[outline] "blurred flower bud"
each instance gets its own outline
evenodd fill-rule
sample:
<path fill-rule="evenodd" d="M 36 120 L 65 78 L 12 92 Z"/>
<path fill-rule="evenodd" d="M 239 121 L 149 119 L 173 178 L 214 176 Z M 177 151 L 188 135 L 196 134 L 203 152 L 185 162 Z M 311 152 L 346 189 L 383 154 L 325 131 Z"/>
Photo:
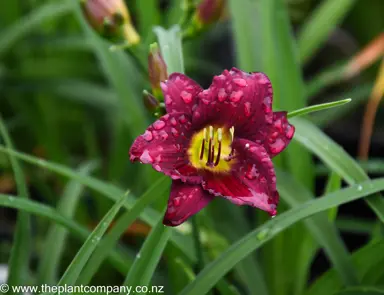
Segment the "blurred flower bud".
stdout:
<path fill-rule="evenodd" d="M 155 97 L 161 98 L 162 94 L 160 86 L 160 82 L 164 81 L 168 79 L 167 68 L 166 64 L 164 60 L 158 47 L 157 43 L 153 43 L 150 47 L 150 52 L 148 58 L 149 79 L 152 87 L 152 91 Z"/>
<path fill-rule="evenodd" d="M 218 21 L 220 18 L 224 10 L 224 0 L 202 0 L 198 6 L 195 14 L 194 19 L 198 26 L 201 27 L 207 26 Z"/>
<path fill-rule="evenodd" d="M 166 112 L 165 108 L 164 103 L 159 102 L 159 100 L 154 96 L 150 93 L 148 91 L 144 90 L 143 93 L 143 101 L 146 108 L 149 111 L 156 117 L 160 117 L 164 115 Z"/>
<path fill-rule="evenodd" d="M 152 111 L 150 112 L 155 112 L 158 108 L 160 105 L 160 104 L 157 98 L 152 95 L 152 94 L 145 90 L 143 92 L 143 98 L 144 104 L 147 110 Z"/>
<path fill-rule="evenodd" d="M 139 44 L 140 38 L 132 24 L 128 10 L 123 0 L 82 0 L 83 4 L 83 10 L 86 17 L 91 26 L 101 35 L 106 38 L 113 41 L 125 41 L 132 45 Z"/>

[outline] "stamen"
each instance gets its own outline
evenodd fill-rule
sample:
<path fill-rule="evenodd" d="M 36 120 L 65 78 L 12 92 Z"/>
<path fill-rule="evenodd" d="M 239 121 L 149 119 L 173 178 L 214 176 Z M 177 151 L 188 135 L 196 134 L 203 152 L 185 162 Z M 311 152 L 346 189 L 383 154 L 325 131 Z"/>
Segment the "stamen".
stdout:
<path fill-rule="evenodd" d="M 209 166 L 213 167 L 214 166 L 213 161 L 214 161 L 215 147 L 215 141 L 213 141 L 212 144 L 212 150 L 210 154 L 210 157 Z"/>
<path fill-rule="evenodd" d="M 214 166 L 217 166 L 219 164 L 221 155 L 221 141 L 219 141 L 218 152 L 216 160 Z"/>
<path fill-rule="evenodd" d="M 211 164 L 212 160 L 211 152 L 212 148 L 213 138 L 213 126 L 209 126 L 209 138 L 208 155 L 206 165 L 209 166 Z"/>
<path fill-rule="evenodd" d="M 218 133 L 217 137 L 219 145 L 218 146 L 218 152 L 216 160 L 214 164 L 214 166 L 217 166 L 219 164 L 221 153 L 221 149 L 222 133 L 222 128 L 218 128 L 217 133 Z M 211 152 L 213 152 L 212 161 L 214 160 L 214 151 Z"/>
<path fill-rule="evenodd" d="M 204 155 L 205 147 L 205 141 L 207 140 L 206 136 L 207 138 L 207 131 L 205 127 L 203 130 L 203 137 L 201 149 L 200 156 L 200 160 L 202 160 Z"/>
<path fill-rule="evenodd" d="M 218 142 L 221 142 L 222 140 L 222 128 L 218 128 L 218 134 L 217 139 L 218 137 Z"/>
<path fill-rule="evenodd" d="M 203 139 L 201 147 L 200 158 L 200 160 L 202 160 L 204 155 L 205 145 L 205 139 Z"/>

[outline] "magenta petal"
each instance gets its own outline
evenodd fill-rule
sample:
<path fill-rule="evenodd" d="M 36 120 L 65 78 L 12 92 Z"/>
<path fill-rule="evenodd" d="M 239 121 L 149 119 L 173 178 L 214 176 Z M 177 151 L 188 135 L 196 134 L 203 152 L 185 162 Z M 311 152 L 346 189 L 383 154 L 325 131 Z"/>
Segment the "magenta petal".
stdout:
<path fill-rule="evenodd" d="M 173 181 L 172 184 L 171 191 L 168 203 L 167 210 L 164 217 L 163 224 L 170 226 L 175 226 L 179 225 L 185 221 L 191 216 L 195 214 L 205 207 L 214 197 L 202 189 L 201 185 L 191 185 L 183 183 L 179 181 Z"/>
<path fill-rule="evenodd" d="M 203 90 L 198 83 L 186 76 L 180 73 L 174 73 L 170 75 L 169 79 L 161 84 L 164 96 L 165 105 L 167 113 L 177 112 L 181 112 L 189 114 L 192 114 L 192 109 L 195 104 L 197 99 L 197 95 Z"/>
<path fill-rule="evenodd" d="M 135 140 L 129 152 L 131 161 L 139 161 L 145 164 L 151 164 L 154 169 L 167 175 L 172 177 L 172 179 L 179 179 L 185 182 L 197 183 L 201 183 L 201 177 L 194 168 L 189 165 L 189 160 L 186 151 L 188 147 L 192 132 L 191 127 L 190 118 L 186 115 L 182 113 L 167 114 L 159 119 L 149 126 L 147 130 Z"/>
<path fill-rule="evenodd" d="M 274 112 L 272 124 L 265 124 L 253 132 L 254 134 L 250 135 L 249 138 L 257 143 L 262 144 L 272 158 L 280 153 L 287 147 L 294 135 L 295 127 L 288 122 L 286 112 Z"/>
<path fill-rule="evenodd" d="M 209 89 L 202 91 L 199 95 L 198 106 L 194 109 L 192 121 L 194 125 L 214 124 L 223 125 L 230 127 L 234 126 L 238 135 L 244 137 L 242 134 L 246 133 L 263 123 L 272 121 L 272 100 L 273 96 L 271 82 L 265 74 L 261 73 L 247 73 L 234 68 L 229 71 L 225 70 L 221 75 L 215 76 Z"/>
<path fill-rule="evenodd" d="M 276 188 L 276 178 L 275 173 L 271 159 L 265 149 L 261 146 L 251 141 L 240 139 L 235 139 L 234 146 L 238 161 L 230 174 L 223 177 L 206 177 L 203 182 L 204 189 L 216 196 L 221 196 L 228 199 L 232 202 L 238 205 L 248 205 L 262 209 L 272 215 L 276 215 L 276 209 L 279 199 L 279 195 Z"/>

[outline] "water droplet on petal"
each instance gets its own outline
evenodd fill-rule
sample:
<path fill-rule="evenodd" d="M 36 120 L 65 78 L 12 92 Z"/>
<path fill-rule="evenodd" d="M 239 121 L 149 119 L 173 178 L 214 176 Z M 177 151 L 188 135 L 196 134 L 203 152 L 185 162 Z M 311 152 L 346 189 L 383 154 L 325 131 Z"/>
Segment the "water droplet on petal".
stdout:
<path fill-rule="evenodd" d="M 274 154 L 277 154 L 281 152 L 285 147 L 286 146 L 284 141 L 280 138 L 277 138 L 275 142 L 270 144 L 269 147 L 270 147 L 270 151 Z"/>
<path fill-rule="evenodd" d="M 261 75 L 259 78 L 259 83 L 262 84 L 269 84 L 270 82 L 269 80 L 265 75 Z"/>
<path fill-rule="evenodd" d="M 170 95 L 166 95 L 165 98 L 165 104 L 168 105 L 172 104 L 173 101 Z"/>
<path fill-rule="evenodd" d="M 245 177 L 250 180 L 252 180 L 259 176 L 259 173 L 255 165 L 252 165 L 249 170 L 245 173 Z"/>
<path fill-rule="evenodd" d="M 272 137 L 270 138 L 276 139 L 278 137 L 279 133 L 277 132 L 273 132 L 270 136 Z"/>
<path fill-rule="evenodd" d="M 292 139 L 294 134 L 294 128 L 292 126 L 288 125 L 287 127 L 286 136 L 288 139 Z"/>
<path fill-rule="evenodd" d="M 184 91 L 182 91 L 180 95 L 184 102 L 188 104 L 192 102 L 192 94 L 188 92 Z"/>
<path fill-rule="evenodd" d="M 173 135 L 173 136 L 178 137 L 179 135 L 179 133 L 177 129 L 173 128 L 172 127 L 171 131 Z"/>
<path fill-rule="evenodd" d="M 227 94 L 224 88 L 221 88 L 218 93 L 218 100 L 221 102 L 225 101 L 227 97 Z"/>
<path fill-rule="evenodd" d="M 172 126 L 176 126 L 177 124 L 177 122 L 175 118 L 173 116 L 170 121 Z"/>
<path fill-rule="evenodd" d="M 245 116 L 248 117 L 251 115 L 251 106 L 250 102 L 246 102 L 244 105 L 244 108 Z"/>
<path fill-rule="evenodd" d="M 153 161 L 153 159 L 150 155 L 148 150 L 144 150 L 142 154 L 139 159 L 140 159 L 141 162 L 145 164 L 150 163 L 154 162 Z"/>
<path fill-rule="evenodd" d="M 165 122 L 161 120 L 158 120 L 154 122 L 153 125 L 154 129 L 157 130 L 162 130 L 160 129 L 164 128 L 165 124 Z"/>
<path fill-rule="evenodd" d="M 186 123 L 187 121 L 187 119 L 185 115 L 181 115 L 179 118 L 179 122 L 182 124 Z"/>
<path fill-rule="evenodd" d="M 233 91 L 231 94 L 230 99 L 233 102 L 237 102 L 241 100 L 239 99 L 241 99 L 243 95 L 243 91 Z"/>
<path fill-rule="evenodd" d="M 272 102 L 271 97 L 267 96 L 264 99 L 264 101 L 262 105 L 263 111 L 267 114 L 271 112 L 272 112 Z"/>
<path fill-rule="evenodd" d="M 233 81 L 235 84 L 241 87 L 245 87 L 247 84 L 246 80 L 245 80 L 241 78 L 235 78 Z"/>
<path fill-rule="evenodd" d="M 180 205 L 180 198 L 174 198 L 173 201 L 174 206 L 176 206 L 176 207 Z"/>
<path fill-rule="evenodd" d="M 164 91 L 162 92 L 167 92 L 168 91 L 168 87 L 166 83 L 162 82 L 160 83 L 161 89 Z"/>
<path fill-rule="evenodd" d="M 159 133 L 159 134 L 162 139 L 162 140 L 166 140 L 168 137 L 169 136 L 167 132 L 163 130 Z"/>
<path fill-rule="evenodd" d="M 274 126 L 281 132 L 283 131 L 282 128 L 282 122 L 279 118 L 279 120 L 277 120 L 274 122 Z"/>
<path fill-rule="evenodd" d="M 210 104 L 210 100 L 204 98 L 200 100 L 206 105 L 209 105 Z"/>
<path fill-rule="evenodd" d="M 148 140 L 148 142 L 152 140 L 153 138 L 152 132 L 148 130 L 147 129 L 143 135 L 143 137 L 147 142 Z"/>

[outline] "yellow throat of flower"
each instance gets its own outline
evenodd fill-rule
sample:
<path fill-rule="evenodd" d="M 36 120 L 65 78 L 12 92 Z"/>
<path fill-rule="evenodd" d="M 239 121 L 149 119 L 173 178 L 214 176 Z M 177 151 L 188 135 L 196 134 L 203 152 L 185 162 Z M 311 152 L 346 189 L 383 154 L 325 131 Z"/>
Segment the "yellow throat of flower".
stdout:
<path fill-rule="evenodd" d="M 188 150 L 189 159 L 193 167 L 197 169 L 203 169 L 218 173 L 226 173 L 230 171 L 234 162 L 233 160 L 234 152 L 231 146 L 234 134 L 234 127 L 229 128 L 229 129 L 211 126 L 204 128 L 192 136 L 190 147 Z"/>

